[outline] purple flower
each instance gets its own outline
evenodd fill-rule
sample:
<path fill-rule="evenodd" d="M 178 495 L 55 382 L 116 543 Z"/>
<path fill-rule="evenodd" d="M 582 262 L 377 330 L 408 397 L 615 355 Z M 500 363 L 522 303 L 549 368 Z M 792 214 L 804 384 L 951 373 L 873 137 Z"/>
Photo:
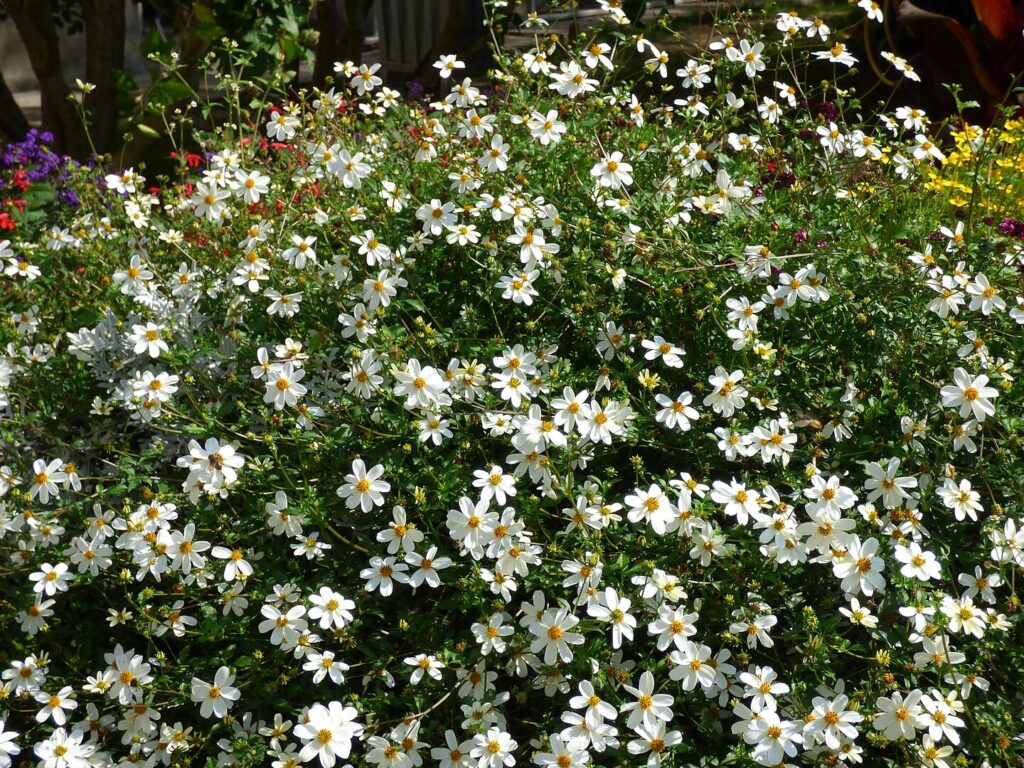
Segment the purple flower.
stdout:
<path fill-rule="evenodd" d="M 1024 239 L 1024 222 L 1009 217 L 1005 217 L 999 225 L 999 231 L 1003 234 L 1015 237 L 1019 239 Z"/>

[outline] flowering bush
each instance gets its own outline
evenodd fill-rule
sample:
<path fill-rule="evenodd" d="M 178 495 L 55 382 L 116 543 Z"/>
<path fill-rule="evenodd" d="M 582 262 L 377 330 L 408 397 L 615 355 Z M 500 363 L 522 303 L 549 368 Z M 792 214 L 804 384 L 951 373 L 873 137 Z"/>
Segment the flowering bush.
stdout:
<path fill-rule="evenodd" d="M 1020 389 L 1012 377 L 1024 316 L 1021 292 L 1022 123 L 1010 119 L 988 129 L 960 124 L 948 146 L 919 108 L 874 112 L 841 83 L 854 58 L 823 23 L 785 13 L 715 40 L 677 68 L 654 42 L 606 26 L 566 45 L 539 32 L 532 51 L 503 57 L 488 91 L 461 77 L 455 55 L 436 63 L 451 91 L 436 102 L 403 101 L 370 67 L 338 64 L 339 86 L 260 112 L 207 138 L 200 154 L 180 146 L 181 176 L 149 190 L 140 170 L 126 169 L 79 189 L 81 207 L 39 237 L 20 231 L 0 244 L 11 316 L 0 374 L 4 568 L 0 767 L 21 760 L 54 768 L 118 765 L 370 765 L 382 768 L 625 765 L 1020 765 L 1023 656 L 1016 579 L 1024 565 Z M 801 73 L 808 65 L 834 67 L 835 79 L 815 84 Z"/>
<path fill-rule="evenodd" d="M 52 134 L 31 129 L 24 140 L 0 147 L 0 232 L 14 230 L 18 224 L 38 223 L 46 218 L 46 209 L 53 201 L 72 208 L 78 205 L 78 197 L 69 184 L 70 171 L 75 165 L 73 161 L 52 151 L 49 146 L 53 140 Z"/>

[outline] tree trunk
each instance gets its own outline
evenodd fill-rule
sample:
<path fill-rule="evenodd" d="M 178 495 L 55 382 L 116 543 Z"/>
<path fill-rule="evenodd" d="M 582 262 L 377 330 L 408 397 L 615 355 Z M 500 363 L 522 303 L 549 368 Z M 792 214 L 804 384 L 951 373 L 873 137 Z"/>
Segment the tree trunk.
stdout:
<path fill-rule="evenodd" d="M 86 132 L 75 107 L 69 102 L 70 90 L 61 71 L 59 39 L 52 17 L 51 0 L 7 0 L 6 5 L 8 14 L 14 23 L 28 53 L 31 66 L 40 86 L 42 105 L 43 127 L 54 134 L 56 148 L 79 158 L 86 158 L 91 152 Z"/>
<path fill-rule="evenodd" d="M 357 63 L 361 62 L 364 47 L 365 33 L 365 21 L 373 0 L 344 0 L 345 14 L 345 25 L 343 30 L 342 47 L 338 58 L 351 60 Z"/>
<path fill-rule="evenodd" d="M 9 140 L 18 141 L 24 139 L 30 127 L 28 121 L 19 106 L 0 72 L 0 135 L 6 136 Z"/>
<path fill-rule="evenodd" d="M 336 8 L 336 0 L 319 0 L 315 7 L 315 26 L 318 33 L 318 38 L 315 53 L 315 63 L 313 75 L 313 85 L 319 88 L 324 86 L 325 81 L 333 75 L 333 63 L 338 60 L 337 30 L 338 24 Z"/>
<path fill-rule="evenodd" d="M 124 68 L 124 53 L 126 25 L 124 0 L 82 0 L 83 16 L 86 35 L 86 81 L 96 86 L 94 90 L 84 98 L 89 117 L 89 130 L 97 152 L 104 153 L 112 151 L 115 145 L 118 114 L 117 99 L 117 73 Z"/>
<path fill-rule="evenodd" d="M 315 20 L 319 37 L 315 54 L 315 66 L 313 76 L 313 84 L 321 88 L 327 79 L 333 77 L 333 64 L 338 61 L 349 60 L 360 63 L 363 54 L 365 34 L 365 21 L 374 0 L 319 0 L 315 9 Z M 343 2 L 344 14 L 339 18 L 337 2 Z"/>

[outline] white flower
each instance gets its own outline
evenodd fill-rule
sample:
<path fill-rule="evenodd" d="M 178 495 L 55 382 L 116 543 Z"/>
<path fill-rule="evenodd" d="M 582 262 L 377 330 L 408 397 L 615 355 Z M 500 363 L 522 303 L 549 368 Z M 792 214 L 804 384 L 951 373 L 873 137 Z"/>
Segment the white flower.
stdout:
<path fill-rule="evenodd" d="M 95 758 L 97 744 L 91 741 L 82 743 L 86 736 L 86 731 L 77 729 L 69 734 L 64 727 L 57 727 L 47 739 L 39 741 L 34 748 L 35 755 L 40 758 L 39 768 L 91 768 L 99 762 Z M 1 756 L 0 765 L 4 765 Z"/>
<path fill-rule="evenodd" d="M 337 488 L 337 495 L 344 499 L 348 509 L 360 508 L 363 513 L 370 512 L 374 507 L 384 505 L 384 494 L 392 489 L 390 483 L 379 479 L 384 473 L 384 467 L 381 463 L 367 470 L 363 459 L 355 459 L 352 464 L 352 473 L 345 475 L 345 483 Z"/>
<path fill-rule="evenodd" d="M 405 562 L 410 566 L 415 569 L 408 578 L 408 583 L 411 587 L 415 588 L 425 583 L 430 587 L 435 588 L 441 585 L 441 581 L 437 571 L 445 569 L 452 565 L 451 559 L 446 557 L 437 557 L 437 546 L 432 546 L 424 553 L 410 552 L 406 554 Z"/>
<path fill-rule="evenodd" d="M 658 610 L 658 618 L 648 624 L 648 634 L 657 635 L 657 646 L 659 651 L 666 651 L 670 645 L 674 643 L 677 649 L 682 650 L 688 641 L 687 639 L 696 634 L 696 622 L 699 616 L 697 612 L 688 613 L 684 607 L 674 608 L 667 605 L 661 605 Z"/>
<path fill-rule="evenodd" d="M 597 694 L 593 685 L 590 681 L 584 680 L 579 683 L 579 694 L 569 699 L 569 706 L 574 709 L 586 709 L 585 721 L 589 728 L 597 728 L 607 720 L 614 721 L 618 713 L 616 708 L 611 704 L 601 699 Z"/>
<path fill-rule="evenodd" d="M 883 20 L 883 13 L 880 4 L 874 0 L 858 0 L 857 6 L 865 11 L 868 19 L 881 23 Z"/>
<path fill-rule="evenodd" d="M 646 764 L 649 768 L 656 768 L 667 755 L 666 750 L 683 742 L 681 731 L 675 730 L 666 732 L 666 725 L 664 721 L 658 720 L 652 724 L 643 723 L 634 730 L 638 738 L 634 739 L 627 743 L 627 751 L 633 755 L 649 754 Z"/>
<path fill-rule="evenodd" d="M 30 489 L 30 498 L 34 499 L 38 497 L 40 504 L 47 504 L 51 497 L 56 498 L 61 495 L 57 483 L 64 483 L 68 478 L 68 474 L 64 471 L 65 462 L 59 459 L 54 459 L 47 463 L 45 459 L 35 459 L 32 467 L 33 483 Z"/>
<path fill-rule="evenodd" d="M 222 666 L 217 669 L 212 685 L 194 676 L 191 682 L 191 701 L 201 704 L 200 711 L 201 716 L 208 718 L 212 715 L 218 718 L 224 718 L 235 703 L 240 697 L 240 691 L 232 685 L 235 678 L 228 667 Z"/>
<path fill-rule="evenodd" d="M 884 562 L 877 554 L 879 542 L 873 537 L 862 543 L 859 536 L 853 535 L 843 556 L 833 561 L 834 576 L 842 580 L 841 585 L 844 591 L 851 594 L 861 593 L 870 596 L 876 591 L 885 589 L 885 581 L 881 574 L 884 569 Z"/>
<path fill-rule="evenodd" d="M 743 386 L 738 383 L 743 377 L 743 371 L 737 369 L 730 374 L 724 367 L 718 366 L 714 375 L 707 378 L 712 388 L 712 392 L 704 398 L 703 405 L 709 405 L 717 413 L 729 419 L 737 409 L 742 409 L 748 392 Z"/>
<path fill-rule="evenodd" d="M 991 285 L 984 274 L 977 274 L 974 279 L 967 287 L 967 291 L 971 298 L 971 310 L 980 309 L 982 314 L 991 314 L 993 309 L 1001 311 L 1007 308 L 1007 301 L 999 295 L 998 289 Z"/>
<path fill-rule="evenodd" d="M 163 336 L 165 329 L 161 326 L 152 322 L 148 322 L 144 325 L 140 324 L 133 325 L 132 334 L 130 339 L 133 346 L 133 351 L 137 354 L 145 353 L 155 359 L 163 352 L 169 352 L 169 347 Z"/>
<path fill-rule="evenodd" d="M 209 494 L 220 494 L 237 481 L 237 471 L 245 465 L 246 461 L 245 457 L 237 453 L 235 446 L 227 443 L 222 444 L 215 438 L 208 438 L 202 446 L 195 440 L 189 440 L 189 455 L 177 458 L 177 466 L 189 468 L 189 475 L 182 488 L 188 493 L 194 502 L 198 498 L 200 489 Z"/>
<path fill-rule="evenodd" d="M 586 76 L 590 73 L 581 67 L 576 61 L 563 61 L 559 66 L 559 72 L 551 74 L 552 81 L 548 87 L 569 98 L 574 99 L 581 95 L 595 90 L 599 82 L 595 79 Z"/>
<path fill-rule="evenodd" d="M 861 605 L 857 597 L 851 598 L 849 608 L 840 606 L 839 612 L 847 618 L 851 623 L 860 625 L 869 628 L 876 628 L 878 624 L 878 619 L 870 611 L 867 607 Z"/>
<path fill-rule="evenodd" d="M 303 237 L 299 235 L 292 235 L 292 246 L 282 252 L 281 257 L 288 263 L 293 265 L 298 269 L 302 269 L 310 262 L 316 263 L 317 259 L 316 253 L 313 247 L 316 243 L 318 237 L 314 236 Z"/>
<path fill-rule="evenodd" d="M 922 549 L 916 542 L 912 542 L 907 546 L 897 545 L 895 549 L 895 558 L 903 564 L 900 573 L 905 577 L 918 579 L 924 581 L 941 578 L 941 566 L 933 553 Z"/>
<path fill-rule="evenodd" d="M 659 721 L 669 722 L 672 718 L 671 707 L 675 699 L 669 694 L 654 694 L 654 678 L 651 672 L 644 671 L 636 687 L 623 684 L 622 689 L 636 698 L 624 704 L 619 708 L 622 714 L 629 713 L 627 727 L 635 730 L 641 725 L 649 729 L 657 727 Z"/>
<path fill-rule="evenodd" d="M 536 765 L 552 768 L 586 768 L 589 762 L 589 755 L 585 749 L 585 741 L 573 739 L 565 740 L 558 734 L 550 734 L 549 739 L 552 752 L 539 752 L 533 757 Z"/>
<path fill-rule="evenodd" d="M 308 653 L 302 670 L 313 672 L 313 684 L 319 684 L 326 677 L 330 677 L 331 681 L 336 684 L 344 682 L 344 673 L 350 669 L 348 665 L 336 659 L 336 655 L 331 651 L 325 651 L 321 653 Z"/>
<path fill-rule="evenodd" d="M 920 76 L 914 70 L 913 66 L 909 64 L 906 60 L 888 51 L 882 51 L 881 56 L 888 61 L 897 69 L 903 72 L 904 76 L 909 79 L 916 82 L 920 82 Z"/>
<path fill-rule="evenodd" d="M 394 389 L 394 394 L 399 397 L 405 397 L 405 408 L 410 409 L 418 407 L 427 407 L 441 402 L 443 393 L 450 385 L 436 369 L 430 366 L 423 367 L 417 359 L 413 358 L 408 361 L 404 369 L 395 369 L 394 374 L 396 382 Z"/>
<path fill-rule="evenodd" d="M 51 596 L 58 592 L 62 592 L 68 590 L 68 582 L 74 578 L 68 571 L 68 566 L 64 562 L 53 565 L 49 563 L 43 563 L 38 571 L 29 574 L 29 581 L 34 583 L 34 593 Z"/>
<path fill-rule="evenodd" d="M 477 761 L 477 768 L 499 768 L 512 766 L 517 762 L 512 754 L 519 744 L 507 733 L 496 727 L 492 727 L 485 733 L 478 733 L 473 738 L 474 747 L 469 755 Z"/>
<path fill-rule="evenodd" d="M 864 718 L 859 712 L 847 709 L 849 701 L 848 697 L 840 694 L 830 700 L 822 697 L 815 697 L 812 702 L 813 707 L 809 721 L 804 725 L 804 734 L 818 741 L 823 741 L 829 749 L 839 750 L 842 742 L 855 740 L 859 733 L 854 724 L 861 722 Z"/>
<path fill-rule="evenodd" d="M 303 295 L 303 292 L 299 292 L 284 294 L 273 289 L 266 289 L 265 296 L 271 300 L 271 304 L 267 307 L 267 313 L 272 316 L 279 316 L 283 318 L 289 318 L 298 313 Z"/>
<path fill-rule="evenodd" d="M 815 57 L 820 60 L 826 60 L 832 63 L 836 63 L 851 67 L 857 63 L 857 59 L 851 55 L 845 45 L 840 42 L 836 42 L 831 48 L 826 51 L 819 51 L 814 53 Z"/>
<path fill-rule="evenodd" d="M 36 721 L 41 723 L 50 718 L 57 726 L 65 725 L 67 718 L 67 711 L 72 711 L 78 707 L 78 702 L 73 699 L 74 691 L 70 686 L 66 686 L 56 693 L 52 694 L 41 691 L 36 692 L 34 697 L 37 702 L 44 705 L 35 716 Z"/>
<path fill-rule="evenodd" d="M 949 620 L 949 628 L 951 632 L 969 634 L 981 639 L 986 628 L 985 621 L 985 614 L 982 609 L 975 606 L 973 599 L 965 594 L 956 600 L 945 594 L 940 605 L 940 610 Z"/>
<path fill-rule="evenodd" d="M 761 57 L 761 53 L 764 49 L 764 43 L 759 41 L 752 44 L 745 39 L 740 41 L 739 46 L 733 46 L 726 48 L 726 55 L 729 61 L 739 62 L 743 64 L 745 74 L 750 78 L 755 78 L 758 73 L 764 70 L 766 65 Z"/>
<path fill-rule="evenodd" d="M 765 709 L 758 712 L 758 716 L 750 724 L 743 736 L 745 742 L 754 746 L 753 755 L 756 761 L 762 765 L 773 766 L 783 763 L 786 757 L 796 756 L 801 730 L 800 725 L 793 721 L 781 720 L 777 711 Z"/>
<path fill-rule="evenodd" d="M 623 161 L 622 152 L 614 151 L 603 160 L 595 164 L 591 170 L 591 176 L 596 179 L 600 187 L 618 189 L 629 185 L 633 183 L 632 170 L 632 165 Z"/>
<path fill-rule="evenodd" d="M 371 91 L 376 87 L 382 84 L 382 79 L 374 74 L 382 67 L 378 62 L 368 67 L 364 64 L 360 66 L 350 81 L 350 85 L 354 88 L 360 97 Z"/>
<path fill-rule="evenodd" d="M 507 647 L 506 638 L 514 634 L 514 627 L 504 625 L 506 617 L 505 613 L 498 612 L 491 615 L 487 624 L 475 623 L 470 627 L 481 648 L 481 655 L 485 656 L 492 652 L 503 654 Z"/>
<path fill-rule="evenodd" d="M 376 540 L 383 543 L 387 543 L 387 550 L 389 554 L 396 554 L 401 547 L 407 551 L 414 551 L 417 544 L 424 539 L 424 533 L 408 522 L 405 508 L 397 505 L 392 510 L 392 523 L 385 529 L 377 533 Z"/>
<path fill-rule="evenodd" d="M 272 365 L 267 372 L 266 389 L 263 402 L 274 405 L 275 410 L 282 410 L 285 406 L 294 407 L 297 403 L 299 398 L 306 394 L 307 388 L 299 383 L 305 375 L 305 371 L 301 368 L 297 368 L 290 362 L 286 362 L 280 365 Z"/>
<path fill-rule="evenodd" d="M 415 656 L 405 658 L 404 663 L 414 668 L 411 674 L 410 679 L 411 684 L 416 685 L 423 679 L 424 675 L 428 675 L 435 680 L 440 680 L 442 676 L 441 670 L 445 668 L 445 664 L 434 657 L 436 656 L 421 653 Z"/>
<path fill-rule="evenodd" d="M 449 54 L 440 56 L 438 61 L 434 62 L 433 67 L 438 69 L 438 76 L 442 79 L 446 79 L 450 77 L 456 69 L 461 69 L 465 68 L 464 62 L 460 61 L 456 55 Z"/>
<path fill-rule="evenodd" d="M 460 743 L 454 731 L 448 728 L 445 732 L 446 746 L 431 748 L 431 757 L 438 761 L 440 768 L 469 768 L 469 759 L 473 744 L 472 740 L 466 740 Z"/>
<path fill-rule="evenodd" d="M 587 613 L 598 620 L 611 624 L 612 632 L 612 648 L 620 648 L 624 639 L 632 641 L 637 619 L 628 612 L 632 602 L 628 599 L 620 596 L 613 588 L 609 587 L 597 594 L 596 600 L 589 603 L 587 607 Z"/>
<path fill-rule="evenodd" d="M 379 591 L 382 596 L 386 597 L 392 594 L 394 582 L 403 583 L 408 583 L 408 567 L 405 563 L 399 562 L 392 556 L 385 558 L 374 556 L 369 560 L 369 567 L 360 571 L 360 577 L 366 580 L 365 589 L 369 592 Z"/>
<path fill-rule="evenodd" d="M 502 298 L 511 299 L 514 303 L 532 306 L 534 298 L 540 296 L 533 284 L 541 274 L 537 269 L 527 271 L 513 271 L 509 274 L 501 277 L 495 287 L 502 291 Z"/>
<path fill-rule="evenodd" d="M 352 707 L 346 707 L 337 701 L 332 701 L 327 706 L 317 703 L 310 707 L 305 721 L 296 725 L 294 732 L 297 737 L 305 742 L 299 754 L 299 759 L 303 762 L 308 762 L 317 756 L 323 768 L 332 768 L 338 758 L 346 759 L 350 755 L 352 739 L 363 732 L 362 726 L 356 722 L 357 710 Z"/>
<path fill-rule="evenodd" d="M 251 205 L 259 203 L 262 196 L 267 194 L 269 190 L 270 177 L 256 171 L 246 173 L 239 169 L 236 173 L 236 178 L 238 185 L 237 193 L 241 196 L 244 202 Z"/>
<path fill-rule="evenodd" d="M 754 667 L 752 671 L 740 673 L 737 680 L 745 686 L 743 697 L 751 699 L 751 708 L 756 711 L 767 709 L 773 710 L 777 709 L 776 695 L 782 695 L 790 692 L 790 685 L 776 681 L 776 672 L 770 667 Z"/>
<path fill-rule="evenodd" d="M 656 415 L 656 422 L 665 424 L 669 428 L 677 428 L 681 431 L 689 431 L 691 424 L 691 420 L 696 420 L 699 416 L 698 412 L 691 406 L 692 396 L 689 392 L 683 392 L 674 401 L 664 395 L 660 394 L 655 396 L 655 400 L 661 408 Z"/>
<path fill-rule="evenodd" d="M 760 505 L 758 501 L 758 494 L 754 491 L 748 490 L 746 486 L 733 479 L 727 484 L 721 481 L 715 481 L 712 490 L 711 499 L 716 503 L 724 505 L 723 514 L 736 517 L 739 524 L 746 525 L 751 515 L 760 511 Z"/>
<path fill-rule="evenodd" d="M 665 364 L 671 368 L 679 368 L 683 367 L 683 362 L 681 356 L 686 354 L 683 349 L 668 342 L 660 335 L 656 335 L 653 339 L 644 339 L 641 344 L 647 351 L 645 354 L 645 359 L 650 360 L 655 360 L 660 357 Z"/>
<path fill-rule="evenodd" d="M 922 691 L 914 689 L 904 698 L 900 692 L 894 692 L 891 697 L 880 697 L 876 699 L 876 705 L 880 710 L 875 716 L 872 724 L 875 729 L 882 732 L 886 738 L 894 741 L 902 737 L 909 742 L 914 740 L 917 729 L 921 727 L 921 705 Z"/>
<path fill-rule="evenodd" d="M 296 130 L 300 125 L 298 118 L 293 115 L 278 110 L 268 121 L 265 127 L 268 138 L 278 141 L 287 141 L 294 137 Z"/>
<path fill-rule="evenodd" d="M 566 126 L 558 120 L 558 110 L 552 109 L 545 114 L 534 111 L 527 122 L 527 126 L 531 132 L 531 136 L 540 142 L 543 147 L 550 144 L 559 142 L 566 131 Z"/>
<path fill-rule="evenodd" d="M 478 160 L 478 164 L 483 171 L 488 172 L 502 172 L 508 169 L 508 152 L 510 145 L 506 143 L 500 134 L 497 134 L 492 137 L 490 146 Z"/>
<path fill-rule="evenodd" d="M 838 518 L 843 510 L 851 508 L 856 502 L 856 497 L 850 489 L 841 485 L 839 477 L 833 475 L 826 480 L 824 476 L 819 474 L 811 478 L 812 487 L 804 490 L 804 494 L 811 502 L 808 506 L 808 512 L 813 515 L 820 512 L 826 516 Z"/>
<path fill-rule="evenodd" d="M 319 621 L 320 629 L 326 629 L 332 628 L 341 629 L 354 619 L 351 612 L 355 607 L 355 603 L 329 587 L 324 586 L 320 588 L 319 592 L 311 595 L 309 601 L 314 605 L 309 610 L 308 615 L 311 620 Z"/>
<path fill-rule="evenodd" d="M 20 748 L 15 741 L 19 735 L 16 731 L 5 731 L 5 721 L 0 718 L 0 768 L 9 768 L 12 764 L 11 758 L 20 753 Z M 76 741 L 80 743 L 82 738 L 81 733 Z M 56 731 L 51 736 L 51 740 L 56 737 Z M 37 745 L 37 756 L 44 757 L 38 753 L 39 747 Z M 59 729 L 63 734 L 63 729 Z"/>
<path fill-rule="evenodd" d="M 196 527 L 194 523 L 189 522 L 182 531 L 172 531 L 166 539 L 166 553 L 172 560 L 170 567 L 179 569 L 187 575 L 193 568 L 200 569 L 205 568 L 206 560 L 200 553 L 207 551 L 211 546 L 208 541 L 194 540 Z"/>
<path fill-rule="evenodd" d="M 195 206 L 194 211 L 195 216 L 199 218 L 205 217 L 208 221 L 217 222 L 229 216 L 230 212 L 225 201 L 229 200 L 231 196 L 231 191 L 220 187 L 215 183 L 197 183 L 190 202 Z"/>
<path fill-rule="evenodd" d="M 631 494 L 626 496 L 624 501 L 629 510 L 626 518 L 633 523 L 645 522 L 650 525 L 654 531 L 660 535 L 665 533 L 668 525 L 674 518 L 676 513 L 671 502 L 660 486 L 653 483 L 646 491 L 638 488 Z"/>
<path fill-rule="evenodd" d="M 670 659 L 674 665 L 669 674 L 670 679 L 680 682 L 684 691 L 694 690 L 698 684 L 706 690 L 715 684 L 717 673 L 715 662 L 710 661 L 712 652 L 710 647 L 687 640 L 680 639 L 681 635 L 676 634 L 678 650 L 673 650 L 670 654 Z"/>
<path fill-rule="evenodd" d="M 887 509 L 892 509 L 900 505 L 904 499 L 909 499 L 910 495 L 907 490 L 918 487 L 918 482 L 916 478 L 909 476 L 896 476 L 901 462 L 899 458 L 894 457 L 889 459 L 887 464 L 884 468 L 879 462 L 871 462 L 866 467 L 869 478 L 865 483 L 865 488 L 870 491 L 867 498 L 869 502 L 881 497 L 882 502 Z"/>
<path fill-rule="evenodd" d="M 995 409 L 990 400 L 1000 395 L 994 387 L 987 386 L 990 378 L 983 373 L 973 378 L 966 370 L 958 367 L 953 371 L 954 384 L 945 386 L 940 391 L 943 406 L 949 408 L 959 408 L 959 414 L 961 418 L 971 415 L 979 423 L 984 421 L 986 417 L 994 415 Z"/>
<path fill-rule="evenodd" d="M 585 637 L 581 634 L 569 631 L 579 623 L 579 619 L 572 615 L 564 608 L 546 610 L 540 618 L 530 624 L 529 631 L 536 636 L 529 649 L 534 653 L 544 650 L 544 664 L 554 664 L 558 658 L 564 663 L 569 663 L 574 656 L 569 646 L 583 644 Z"/>
<path fill-rule="evenodd" d="M 475 470 L 474 475 L 473 486 L 480 489 L 480 497 L 482 502 L 488 503 L 493 499 L 498 505 L 506 505 L 509 496 L 516 496 L 515 475 L 505 474 L 502 468 L 496 465 L 489 470 Z"/>

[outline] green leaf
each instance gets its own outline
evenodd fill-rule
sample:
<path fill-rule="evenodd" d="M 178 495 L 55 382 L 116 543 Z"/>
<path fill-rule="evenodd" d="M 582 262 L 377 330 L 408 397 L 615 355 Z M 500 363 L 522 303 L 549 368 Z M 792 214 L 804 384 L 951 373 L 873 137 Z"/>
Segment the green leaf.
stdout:
<path fill-rule="evenodd" d="M 296 20 L 292 17 L 286 16 L 279 19 L 282 29 L 294 37 L 299 36 L 299 26 Z"/>

